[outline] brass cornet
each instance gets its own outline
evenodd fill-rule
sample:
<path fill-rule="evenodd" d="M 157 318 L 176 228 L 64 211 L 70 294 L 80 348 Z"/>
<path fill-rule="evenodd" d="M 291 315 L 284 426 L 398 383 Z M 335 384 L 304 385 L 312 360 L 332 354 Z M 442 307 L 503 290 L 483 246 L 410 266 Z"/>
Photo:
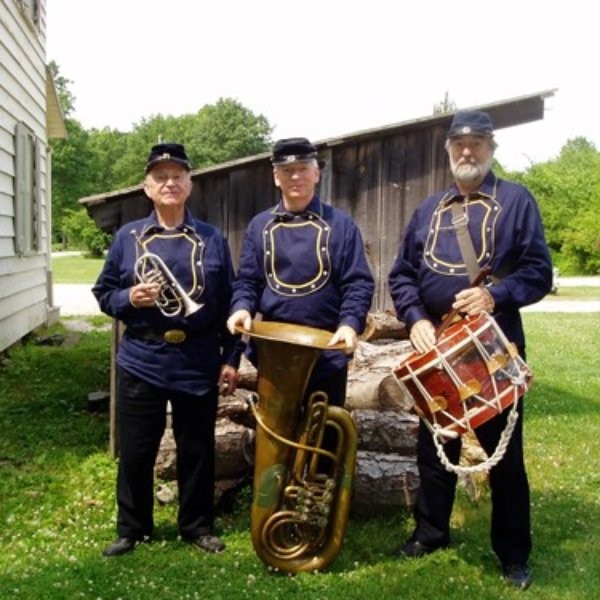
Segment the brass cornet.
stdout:
<path fill-rule="evenodd" d="M 183 289 L 171 271 L 160 257 L 153 253 L 146 252 L 136 260 L 134 268 L 136 279 L 142 283 L 158 283 L 160 287 L 159 295 L 155 303 L 164 315 L 168 317 L 173 317 L 179 314 L 183 310 L 186 317 L 194 313 L 203 307 L 203 304 L 197 304 Z"/>

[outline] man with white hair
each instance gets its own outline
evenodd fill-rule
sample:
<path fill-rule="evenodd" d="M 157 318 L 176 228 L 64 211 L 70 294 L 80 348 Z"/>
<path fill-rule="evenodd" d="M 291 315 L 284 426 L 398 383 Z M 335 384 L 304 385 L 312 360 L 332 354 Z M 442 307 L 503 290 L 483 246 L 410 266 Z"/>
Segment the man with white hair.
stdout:
<path fill-rule="evenodd" d="M 318 160 L 316 147 L 305 137 L 279 139 L 274 145 L 271 159 L 274 182 L 281 192 L 280 201 L 273 207 L 256 215 L 248 225 L 243 244 L 238 275 L 235 282 L 228 325 L 232 334 L 238 324 L 250 331 L 252 319 L 259 313 L 266 320 L 306 325 L 331 331 L 330 346 L 343 342 L 347 352 L 323 351 L 316 364 L 306 390 L 306 398 L 316 389 L 326 393 L 331 405 L 344 406 L 347 382 L 347 366 L 357 345 L 357 336 L 363 331 L 374 291 L 374 282 L 366 257 L 364 244 L 359 228 L 348 214 L 323 202 L 317 192 L 322 162 Z M 250 342 L 249 357 L 256 363 L 256 354 Z"/>
<path fill-rule="evenodd" d="M 193 189 L 192 167 L 182 144 L 161 142 L 152 146 L 145 166 L 144 191 L 155 207 L 147 217 L 126 223 L 116 232 L 102 270 L 92 290 L 102 311 L 126 326 L 119 342 L 116 360 L 116 413 L 119 455 L 117 478 L 117 538 L 102 551 L 106 557 L 116 557 L 132 552 L 139 543 L 151 540 L 154 533 L 154 482 L 156 456 L 166 427 L 168 403 L 171 408 L 172 428 L 177 450 L 176 469 L 179 501 L 177 524 L 181 539 L 199 550 L 214 553 L 225 550 L 225 543 L 214 534 L 215 428 L 219 392 L 234 394 L 237 384 L 237 371 L 243 346 L 225 327 L 234 273 L 228 243 L 222 232 L 212 225 L 194 218 L 187 205 Z"/>
<path fill-rule="evenodd" d="M 498 178 L 491 169 L 496 144 L 490 115 L 480 111 L 458 111 L 447 134 L 446 147 L 454 182 L 449 189 L 430 196 L 416 210 L 407 227 L 389 278 L 390 291 L 398 317 L 406 323 L 413 346 L 420 354 L 432 350 L 436 343 L 436 329 L 451 310 L 463 315 L 491 313 L 509 341 L 515 344 L 521 356 L 525 356 L 525 338 L 519 309 L 544 297 L 552 287 L 552 267 L 538 207 L 531 193 L 521 185 Z M 524 590 L 532 582 L 528 564 L 531 547 L 529 486 L 524 464 L 522 438 L 523 398 L 518 401 L 518 419 L 503 457 L 489 472 L 492 499 L 491 541 L 508 583 Z M 421 418 L 419 428 L 417 454 L 420 478 L 420 487 L 414 512 L 416 527 L 411 537 L 396 553 L 404 557 L 419 557 L 450 545 L 450 521 L 457 479 L 455 472 L 447 471 L 437 455 L 432 433 Z M 475 429 L 475 434 L 489 457 L 493 453 L 506 426 L 508 411 L 503 411 Z M 460 437 L 443 444 L 447 458 L 457 465 L 461 447 Z M 474 272 L 481 272 L 488 268 L 492 275 L 481 285 L 474 285 Z M 471 243 L 463 241 L 465 232 Z"/>

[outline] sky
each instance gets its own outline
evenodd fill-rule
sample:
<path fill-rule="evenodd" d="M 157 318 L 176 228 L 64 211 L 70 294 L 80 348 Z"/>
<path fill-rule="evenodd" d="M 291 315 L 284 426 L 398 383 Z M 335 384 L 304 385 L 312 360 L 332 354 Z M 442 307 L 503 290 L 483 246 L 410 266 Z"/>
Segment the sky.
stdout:
<path fill-rule="evenodd" d="M 55 61 L 75 98 L 73 116 L 87 129 L 107 127 L 127 132 L 139 121 L 156 116 L 192 114 L 222 98 L 233 98 L 257 115 L 263 114 L 274 128 L 272 139 L 300 136 L 316 141 L 429 116 L 446 95 L 460 110 L 555 89 L 554 95 L 546 99 L 544 120 L 496 131 L 496 157 L 506 169 L 516 170 L 557 157 L 567 140 L 583 136 L 600 149 L 599 86 L 595 68 L 599 35 L 592 1 L 580 0 L 549 2 L 545 0 L 493 0 L 461 3 L 438 0 L 307 0 L 287 2 L 280 0 L 47 0 L 47 61 Z"/>

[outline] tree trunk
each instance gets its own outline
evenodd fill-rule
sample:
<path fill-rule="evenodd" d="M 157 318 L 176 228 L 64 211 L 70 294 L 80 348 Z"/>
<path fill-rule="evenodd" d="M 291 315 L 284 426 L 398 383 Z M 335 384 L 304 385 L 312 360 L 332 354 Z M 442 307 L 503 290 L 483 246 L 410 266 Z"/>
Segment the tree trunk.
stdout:
<path fill-rule="evenodd" d="M 395 376 L 392 373 L 381 380 L 379 386 L 379 402 L 382 409 L 387 411 L 406 412 L 404 413 L 412 412 L 414 404 L 414 400 L 406 388 L 396 380 Z"/>
<path fill-rule="evenodd" d="M 385 384 L 384 388 L 380 387 L 381 382 L 390 375 L 393 379 L 393 370 L 411 351 L 410 344 L 405 341 L 389 341 L 385 343 L 381 341 L 371 343 L 359 342 L 353 359 L 349 366 L 346 406 L 349 410 L 358 409 L 394 409 L 411 405 L 413 401 L 404 399 L 405 392 L 394 381 Z M 381 398 L 382 391 L 387 397 Z"/>
<path fill-rule="evenodd" d="M 235 480 L 246 477 L 253 472 L 254 454 L 254 431 L 241 425 L 232 422 L 227 419 L 218 419 L 215 432 L 215 479 Z M 155 466 L 156 477 L 164 481 L 176 481 L 176 448 L 172 429 L 168 426 L 162 438 Z"/>
<path fill-rule="evenodd" d="M 354 410 L 352 414 L 358 430 L 358 449 L 367 451 L 387 453 L 393 453 L 412 456 L 416 450 L 416 434 L 418 426 L 418 417 L 411 414 L 404 414 L 393 411 L 363 410 Z"/>
<path fill-rule="evenodd" d="M 254 462 L 254 441 L 255 435 L 254 431 L 225 419 L 217 420 L 215 443 L 215 479 L 236 479 L 252 473 Z"/>
<path fill-rule="evenodd" d="M 410 510 L 414 505 L 419 484 L 419 480 L 415 457 L 406 457 L 395 454 L 364 451 L 359 450 L 357 456 L 357 463 L 354 480 L 352 510 L 355 514 L 368 515 L 391 513 L 400 509 Z"/>

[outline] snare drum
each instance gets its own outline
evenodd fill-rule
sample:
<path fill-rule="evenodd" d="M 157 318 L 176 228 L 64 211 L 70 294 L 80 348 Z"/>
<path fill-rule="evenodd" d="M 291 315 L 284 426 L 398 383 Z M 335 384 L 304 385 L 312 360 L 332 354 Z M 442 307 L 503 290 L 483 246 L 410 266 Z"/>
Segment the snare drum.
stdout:
<path fill-rule="evenodd" d="M 516 346 L 508 340 L 492 316 L 484 313 L 476 316 L 465 318 L 449 326 L 444 332 L 433 349 L 423 354 L 413 352 L 393 371 L 397 381 L 409 391 L 415 402 L 414 410 L 426 423 L 432 432 L 441 436 L 443 441 L 460 436 L 484 423 L 517 401 L 529 387 L 532 377 L 531 371 L 518 353 Z"/>

